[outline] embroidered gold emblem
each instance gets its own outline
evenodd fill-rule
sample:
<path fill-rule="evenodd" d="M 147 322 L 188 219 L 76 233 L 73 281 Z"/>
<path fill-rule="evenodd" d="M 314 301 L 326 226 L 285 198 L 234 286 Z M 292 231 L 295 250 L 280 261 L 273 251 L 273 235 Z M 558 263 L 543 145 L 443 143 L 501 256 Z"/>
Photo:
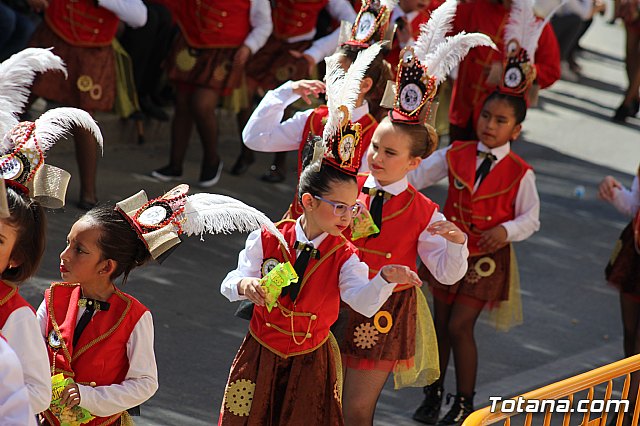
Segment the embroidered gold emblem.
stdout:
<path fill-rule="evenodd" d="M 378 335 L 379 333 L 374 326 L 369 323 L 363 323 L 356 327 L 354 334 L 354 342 L 358 348 L 365 349 L 369 349 L 376 345 L 378 340 Z"/>
<path fill-rule="evenodd" d="M 78 77 L 76 84 L 78 88 L 81 92 L 87 92 L 91 90 L 94 85 L 91 77 L 87 75 L 82 75 Z"/>
<path fill-rule="evenodd" d="M 193 55 L 191 53 L 188 48 L 183 48 L 185 49 L 180 50 L 176 56 L 176 64 L 179 70 L 184 71 L 182 72 L 187 72 L 193 69 L 198 59 Z"/>
<path fill-rule="evenodd" d="M 225 394 L 225 407 L 233 414 L 239 416 L 249 416 L 256 384 L 246 379 L 241 379 L 229 384 Z"/>
<path fill-rule="evenodd" d="M 384 334 L 388 333 L 391 329 L 393 324 L 393 320 L 391 314 L 387 311 L 378 311 L 374 317 L 374 326 L 380 333 Z M 380 321 L 383 317 L 385 320 L 385 324 L 383 327 L 380 323 Z"/>
<path fill-rule="evenodd" d="M 496 267 L 496 263 L 492 258 L 488 257 L 482 257 L 475 263 L 474 268 L 475 272 L 481 277 L 485 278 L 491 276 L 495 271 Z M 486 269 L 485 267 L 486 264 Z"/>

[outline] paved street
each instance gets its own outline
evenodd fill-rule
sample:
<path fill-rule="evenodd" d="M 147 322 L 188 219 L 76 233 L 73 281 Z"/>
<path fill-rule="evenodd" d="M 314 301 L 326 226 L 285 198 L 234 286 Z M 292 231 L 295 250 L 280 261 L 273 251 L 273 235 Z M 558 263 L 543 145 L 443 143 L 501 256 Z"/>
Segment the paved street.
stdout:
<path fill-rule="evenodd" d="M 541 231 L 527 241 L 516 245 L 520 265 L 525 323 L 507 333 L 498 333 L 483 319 L 476 329 L 480 355 L 476 407 L 485 406 L 490 395 L 514 395 L 621 358 L 622 346 L 617 293 L 604 284 L 603 269 L 616 239 L 628 220 L 596 197 L 596 187 L 602 177 L 610 173 L 629 186 L 640 161 L 640 119 L 631 120 L 625 127 L 609 121 L 620 101 L 626 80 L 623 66 L 623 28 L 607 24 L 599 16 L 581 44 L 587 49 L 579 60 L 585 75 L 579 83 L 559 82 L 541 94 L 541 108 L 529 112 L 523 136 L 513 148 L 534 166 L 542 202 Z M 163 265 L 150 265 L 133 272 L 124 290 L 136 296 L 152 310 L 155 324 L 156 350 L 161 386 L 156 396 L 142 406 L 140 425 L 212 425 L 216 421 L 230 364 L 246 332 L 248 323 L 232 316 L 236 306 L 219 294 L 220 281 L 234 265 L 247 235 L 230 235 L 187 239 Z M 100 163 L 99 196 L 102 201 L 117 201 L 144 188 L 153 197 L 172 187 L 149 180 L 143 175 L 166 163 L 170 125 L 153 122 L 146 125 L 146 145 L 136 145 L 132 125 L 109 116 L 99 116 L 106 136 L 104 157 Z M 295 184 L 294 158 L 290 156 L 291 171 L 286 183 L 270 185 L 257 180 L 270 163 L 271 155 L 261 155 L 248 173 L 240 179 L 223 172 L 222 180 L 212 191 L 234 196 L 258 208 L 277 221 L 290 202 Z M 70 226 L 80 213 L 73 207 L 78 191 L 78 179 L 71 181 L 66 211 L 50 212 L 47 251 L 38 276 L 20 290 L 35 307 L 42 301 L 42 292 L 58 275 L 58 257 Z M 420 389 L 395 390 L 388 384 L 377 407 L 376 425 L 414 425 L 409 417 L 422 398 Z M 229 170 L 239 150 L 239 136 L 231 116 L 221 114 L 222 152 L 225 170 Z M 62 142 L 50 152 L 48 162 L 77 174 L 71 143 Z M 194 132 L 186 172 L 186 183 L 194 183 L 198 178 L 200 147 Z M 425 193 L 443 204 L 446 186 L 438 185 Z M 447 372 L 446 392 L 455 393 L 453 368 Z M 584 198 L 573 195 L 577 186 L 585 187 Z"/>

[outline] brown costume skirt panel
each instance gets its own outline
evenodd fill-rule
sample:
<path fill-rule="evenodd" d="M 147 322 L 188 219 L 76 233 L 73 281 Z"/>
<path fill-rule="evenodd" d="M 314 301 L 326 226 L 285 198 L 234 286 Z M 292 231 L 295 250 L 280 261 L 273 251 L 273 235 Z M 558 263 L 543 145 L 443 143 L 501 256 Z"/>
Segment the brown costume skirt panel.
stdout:
<path fill-rule="evenodd" d="M 605 275 L 608 283 L 614 286 L 624 293 L 627 294 L 640 302 L 640 254 L 637 249 L 635 244 L 632 224 L 630 223 L 622 232 L 605 270 Z"/>

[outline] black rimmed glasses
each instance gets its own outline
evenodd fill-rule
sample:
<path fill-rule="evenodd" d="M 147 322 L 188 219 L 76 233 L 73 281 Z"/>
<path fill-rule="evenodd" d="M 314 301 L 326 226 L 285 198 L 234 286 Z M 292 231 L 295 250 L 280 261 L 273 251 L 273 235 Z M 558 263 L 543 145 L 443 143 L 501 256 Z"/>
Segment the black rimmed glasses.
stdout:
<path fill-rule="evenodd" d="M 327 203 L 333 206 L 333 214 L 336 216 L 344 216 L 348 214 L 353 218 L 357 216 L 361 213 L 363 205 L 358 202 L 351 206 L 347 205 L 343 203 L 331 201 L 322 197 L 318 196 L 314 196 L 314 198 Z"/>

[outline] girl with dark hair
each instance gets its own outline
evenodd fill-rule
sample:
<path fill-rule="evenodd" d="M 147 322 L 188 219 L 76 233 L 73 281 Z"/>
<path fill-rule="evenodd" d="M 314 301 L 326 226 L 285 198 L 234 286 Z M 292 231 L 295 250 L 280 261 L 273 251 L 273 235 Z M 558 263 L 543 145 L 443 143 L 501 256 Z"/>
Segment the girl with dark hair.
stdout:
<path fill-rule="evenodd" d="M 357 250 L 342 234 L 362 209 L 357 202 L 358 188 L 355 177 L 361 161 L 359 125 L 350 122 L 350 115 L 361 80 L 361 76 L 345 82 L 330 100 L 324 143 L 326 148 L 320 158 L 311 161 L 300 176 L 297 198 L 304 212 L 297 220 L 284 220 L 276 225 L 287 243 L 280 242 L 267 232 L 256 231 L 249 235 L 244 249 L 239 256 L 237 269 L 229 273 L 221 285 L 221 292 L 231 301 L 247 299 L 255 304 L 247 335 L 232 365 L 220 413 L 219 425 L 244 425 L 259 422 L 270 424 L 304 424 L 313 418 L 314 424 L 331 426 L 344 424 L 341 407 L 342 385 L 339 349 L 329 327 L 337 320 L 341 299 L 363 315 L 371 316 L 383 304 L 398 283 L 414 286 L 420 284 L 416 273 L 406 266 L 386 265 L 369 280 L 367 266 L 358 259 Z M 283 289 L 273 305 L 265 306 L 266 292 L 260 280 L 279 264 L 291 262 L 298 278 Z M 328 58 L 327 65 L 332 77 L 327 83 L 329 93 L 339 79 L 341 69 L 336 58 Z"/>
<path fill-rule="evenodd" d="M 291 118 L 282 122 L 286 107 L 301 98 L 309 105 L 311 96 L 317 97 L 326 90 L 323 82 L 311 80 L 290 81 L 267 93 L 251 116 L 242 133 L 244 145 L 258 152 L 267 152 L 298 151 L 298 177 L 302 170 L 302 158 L 309 149 L 309 141 L 313 135 L 322 135 L 328 111 L 327 106 L 323 105 L 316 108 L 298 112 Z M 387 81 L 393 78 L 389 65 L 384 59 L 384 53 L 380 52 L 375 54 L 367 69 L 358 94 L 352 119 L 361 124 L 363 136 L 361 140 L 362 150 L 365 154 L 378 122 L 385 110 L 379 107 Z M 352 40 L 345 42 L 336 52 L 345 71 L 355 62 L 358 55 L 380 38 L 387 28 L 390 11 L 383 9 L 374 11 L 380 16 L 378 30 L 369 32 L 371 38 L 360 40 L 354 36 Z M 302 215 L 302 209 L 295 197 L 285 217 L 294 219 Z M 359 18 L 364 13 L 362 9 L 355 21 L 354 28 L 358 26 Z M 364 160 L 362 168 L 368 169 Z"/>

